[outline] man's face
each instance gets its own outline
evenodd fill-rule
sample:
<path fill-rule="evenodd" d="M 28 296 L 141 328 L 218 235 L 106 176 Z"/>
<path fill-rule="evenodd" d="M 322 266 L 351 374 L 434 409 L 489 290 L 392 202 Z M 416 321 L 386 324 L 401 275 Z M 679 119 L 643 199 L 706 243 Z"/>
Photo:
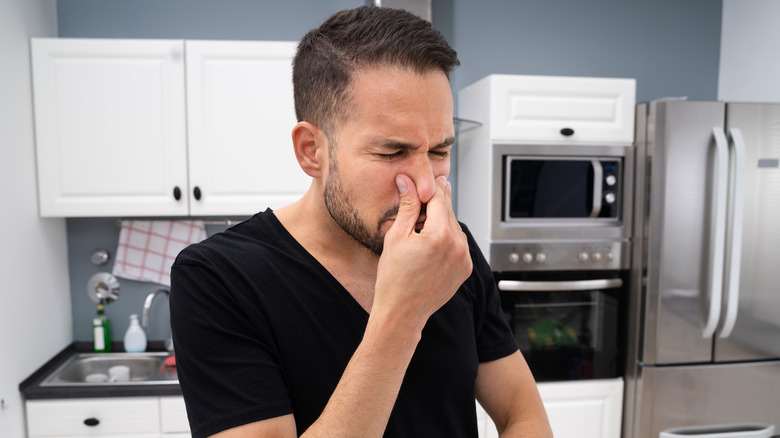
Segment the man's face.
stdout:
<path fill-rule="evenodd" d="M 381 69 L 366 69 L 356 72 L 352 87 L 352 106 L 348 116 L 334 132 L 334 144 L 330 144 L 328 170 L 324 178 L 324 200 L 331 217 L 349 235 L 376 254 L 381 254 L 385 234 L 396 217 L 400 198 L 395 180 L 397 175 L 403 173 L 410 177 L 414 183 L 423 208 L 417 224 L 418 231 L 423 227 L 425 219 L 425 205 L 432 197 L 436 189 L 435 177 L 450 175 L 450 153 L 454 139 L 452 96 L 448 80 L 443 72 L 432 72 L 421 75 L 401 68 L 392 67 Z"/>

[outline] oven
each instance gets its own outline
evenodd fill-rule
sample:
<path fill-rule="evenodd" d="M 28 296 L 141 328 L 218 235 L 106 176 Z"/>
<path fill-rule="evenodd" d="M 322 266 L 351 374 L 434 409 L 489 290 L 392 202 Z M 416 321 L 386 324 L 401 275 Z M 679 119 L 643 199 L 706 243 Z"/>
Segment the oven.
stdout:
<path fill-rule="evenodd" d="M 623 376 L 626 340 L 627 271 L 561 271 L 527 272 L 495 272 L 501 299 L 502 310 L 513 331 L 519 346 L 537 382 L 598 379 L 619 377 Z"/>
<path fill-rule="evenodd" d="M 631 239 L 631 194 L 633 190 L 633 150 L 631 146 L 599 145 L 537 145 L 492 144 L 490 163 L 489 202 L 482 205 L 487 214 L 459 207 L 459 218 L 469 226 L 490 264 L 500 293 L 502 309 L 535 378 L 539 382 L 614 378 L 623 376 L 627 342 L 626 331 Z M 459 190 L 469 193 L 471 181 L 486 175 L 461 174 Z M 479 205 L 473 197 L 468 205 Z"/>

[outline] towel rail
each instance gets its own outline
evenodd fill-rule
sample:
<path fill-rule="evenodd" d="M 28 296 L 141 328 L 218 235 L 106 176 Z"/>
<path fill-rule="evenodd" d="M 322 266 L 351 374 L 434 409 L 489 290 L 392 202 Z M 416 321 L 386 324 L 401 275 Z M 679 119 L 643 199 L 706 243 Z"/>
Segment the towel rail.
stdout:
<path fill-rule="evenodd" d="M 226 219 L 222 220 L 203 220 L 204 225 L 228 226 L 228 227 L 242 223 L 245 220 L 237 220 Z M 116 226 L 120 228 L 122 223 L 122 219 L 118 219 L 116 222 Z M 153 220 L 152 218 L 148 220 Z M 191 219 L 186 219 L 189 220 Z"/>

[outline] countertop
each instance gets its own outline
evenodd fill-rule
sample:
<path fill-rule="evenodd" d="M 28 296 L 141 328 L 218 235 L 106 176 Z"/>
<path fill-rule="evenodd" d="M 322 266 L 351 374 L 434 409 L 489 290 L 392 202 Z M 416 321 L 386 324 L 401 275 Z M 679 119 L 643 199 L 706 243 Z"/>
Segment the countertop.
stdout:
<path fill-rule="evenodd" d="M 165 396 L 181 396 L 181 390 L 177 380 L 168 383 L 149 385 L 143 385 L 67 386 L 44 386 L 40 385 L 49 374 L 76 353 L 92 353 L 92 344 L 88 342 L 73 342 L 34 372 L 19 385 L 19 389 L 26 400 L 41 399 L 59 399 L 109 397 Z M 153 352 L 161 352 L 165 350 L 163 341 L 150 341 L 148 351 Z M 116 342 L 112 344 L 112 352 L 124 352 L 123 343 Z"/>

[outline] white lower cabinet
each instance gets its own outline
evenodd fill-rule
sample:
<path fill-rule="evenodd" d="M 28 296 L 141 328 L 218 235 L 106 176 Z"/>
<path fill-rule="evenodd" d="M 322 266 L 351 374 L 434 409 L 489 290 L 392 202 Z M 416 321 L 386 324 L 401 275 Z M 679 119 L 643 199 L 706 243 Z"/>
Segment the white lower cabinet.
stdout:
<path fill-rule="evenodd" d="M 190 431 L 185 404 L 182 397 L 160 397 L 161 431 L 165 437 L 190 436 Z"/>
<path fill-rule="evenodd" d="M 130 397 L 128 398 L 103 398 L 32 400 L 26 402 L 28 436 L 53 438 L 64 437 L 116 437 L 129 438 L 190 437 L 183 397 Z"/>
<path fill-rule="evenodd" d="M 550 421 L 554 437 L 559 438 L 619 438 L 621 434 L 622 402 L 623 396 L 623 378 L 611 379 L 565 382 L 538 383 L 538 388 Z M 477 415 L 480 438 L 498 438 L 498 433 L 492 421 L 479 404 L 477 404 Z"/>

